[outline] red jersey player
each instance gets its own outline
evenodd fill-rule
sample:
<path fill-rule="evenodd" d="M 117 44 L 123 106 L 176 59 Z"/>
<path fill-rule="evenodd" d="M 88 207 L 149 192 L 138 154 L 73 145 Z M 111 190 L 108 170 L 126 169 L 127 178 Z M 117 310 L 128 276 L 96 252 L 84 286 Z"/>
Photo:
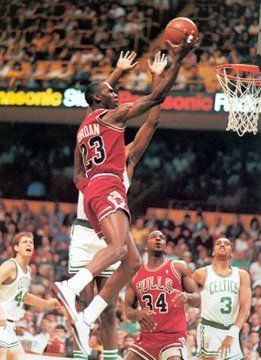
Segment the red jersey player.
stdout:
<path fill-rule="evenodd" d="M 148 262 L 142 265 L 133 278 L 131 282 L 127 287 L 125 300 L 126 310 L 126 314 L 128 318 L 139 322 L 141 326 L 141 332 L 134 344 L 130 349 L 126 360 L 131 360 L 146 359 L 150 360 L 155 359 L 166 360 L 187 359 L 186 352 L 185 339 L 186 331 L 185 304 L 195 307 L 200 307 L 200 296 L 195 282 L 190 276 L 190 272 L 188 266 L 182 261 L 177 261 L 166 258 L 165 254 L 166 246 L 165 236 L 159 231 L 154 231 L 149 234 L 146 247 L 148 254 Z M 139 303 L 141 309 L 136 309 Z"/>
<path fill-rule="evenodd" d="M 82 269 L 71 279 L 66 283 L 55 283 L 53 289 L 61 303 L 66 309 L 74 330 L 79 347 L 88 353 L 89 349 L 86 339 L 89 335 L 91 325 L 115 297 L 140 266 L 140 260 L 137 248 L 129 233 L 129 212 L 126 197 L 126 191 L 123 181 L 123 174 L 125 166 L 125 156 L 124 133 L 125 125 L 127 121 L 147 111 L 153 107 L 163 102 L 168 92 L 176 79 L 182 60 L 192 48 L 193 34 L 185 37 L 183 43 L 177 46 L 167 42 L 169 49 L 174 54 L 174 59 L 165 75 L 153 89 L 151 94 L 143 97 L 132 103 L 118 104 L 118 98 L 112 87 L 106 82 L 93 82 L 86 88 L 85 98 L 92 111 L 81 124 L 77 136 L 77 150 L 81 154 L 86 173 L 86 178 L 81 180 L 77 187 L 84 193 L 84 211 L 92 226 L 98 234 L 102 233 L 108 246 L 96 253 L 92 261 Z M 109 278 L 104 287 L 85 310 L 83 318 L 78 315 L 75 306 L 75 296 L 101 272 L 117 261 L 121 261 L 121 265 Z"/>

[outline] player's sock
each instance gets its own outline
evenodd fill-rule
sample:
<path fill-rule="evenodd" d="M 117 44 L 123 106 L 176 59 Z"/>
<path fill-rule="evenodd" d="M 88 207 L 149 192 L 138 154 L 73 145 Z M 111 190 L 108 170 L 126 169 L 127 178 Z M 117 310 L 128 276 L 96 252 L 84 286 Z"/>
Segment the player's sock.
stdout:
<path fill-rule="evenodd" d="M 89 325 L 90 325 L 95 322 L 96 318 L 97 319 L 107 306 L 108 304 L 100 295 L 96 295 L 89 305 L 88 306 L 84 311 L 84 315 L 83 317 L 85 322 Z"/>
<path fill-rule="evenodd" d="M 115 350 L 103 350 L 103 360 L 117 360 L 118 358 L 118 349 L 113 349 Z"/>
<path fill-rule="evenodd" d="M 90 283 L 93 279 L 93 275 L 92 274 L 88 269 L 84 268 L 81 268 L 78 273 L 74 275 L 71 279 L 68 280 L 68 286 L 75 291 L 76 294 L 78 294 L 82 291 L 84 287 Z"/>
<path fill-rule="evenodd" d="M 82 351 L 80 350 L 73 350 L 73 358 L 79 360 L 88 360 L 88 355 Z"/>

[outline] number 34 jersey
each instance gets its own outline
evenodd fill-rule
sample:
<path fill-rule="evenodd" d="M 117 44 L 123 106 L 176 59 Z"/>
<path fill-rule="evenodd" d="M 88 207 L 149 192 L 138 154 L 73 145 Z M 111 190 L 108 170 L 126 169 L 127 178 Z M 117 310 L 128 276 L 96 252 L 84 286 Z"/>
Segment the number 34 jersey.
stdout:
<path fill-rule="evenodd" d="M 156 328 L 152 331 L 155 333 L 170 333 L 185 336 L 186 331 L 185 306 L 175 307 L 175 302 L 173 302 L 174 295 L 173 294 L 173 288 L 183 292 L 180 275 L 175 269 L 175 260 L 167 259 L 157 268 L 149 268 L 147 264 L 143 264 L 133 278 L 132 283 L 133 287 L 141 308 L 151 310 L 151 315 L 150 315 L 157 324 Z M 142 329 L 143 334 L 148 331 Z"/>
<path fill-rule="evenodd" d="M 17 321 L 23 316 L 23 308 L 24 298 L 29 289 L 31 278 L 30 268 L 28 266 L 25 273 L 22 268 L 14 258 L 12 258 L 7 261 L 14 261 L 16 265 L 17 269 L 17 276 L 12 282 L 8 283 L 4 283 L 0 284 L 0 304 L 6 314 L 7 319 Z"/>
<path fill-rule="evenodd" d="M 235 320 L 238 313 L 239 308 L 239 304 L 238 300 L 240 284 L 240 277 L 239 268 L 235 267 L 231 267 L 231 273 L 226 276 L 219 275 L 214 269 L 213 265 L 206 266 L 206 276 L 204 285 L 201 291 L 201 317 L 207 320 L 222 324 L 226 326 L 233 324 Z"/>
<path fill-rule="evenodd" d="M 86 174 L 89 179 L 98 174 L 105 173 L 111 173 L 119 176 L 123 181 L 123 174 L 125 166 L 125 149 L 124 132 L 125 128 L 120 128 L 114 125 L 104 122 L 101 118 L 109 111 L 105 109 L 97 109 L 86 117 L 81 124 L 77 134 L 77 143 L 82 154 L 82 157 L 86 172 Z"/>

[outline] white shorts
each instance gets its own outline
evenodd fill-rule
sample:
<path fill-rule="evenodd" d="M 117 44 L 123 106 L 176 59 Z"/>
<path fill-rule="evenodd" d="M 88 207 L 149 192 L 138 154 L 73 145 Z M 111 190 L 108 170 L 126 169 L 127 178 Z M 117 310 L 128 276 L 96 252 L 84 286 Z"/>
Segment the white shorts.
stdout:
<path fill-rule="evenodd" d="M 88 221 L 76 219 L 72 226 L 71 231 L 69 253 L 68 272 L 71 274 L 77 273 L 77 272 L 91 261 L 96 253 L 100 250 L 107 247 L 106 243 L 103 239 L 98 237 L 94 230 L 91 227 Z M 109 268 L 101 272 L 99 276 L 108 277 L 119 267 L 120 263 L 121 262 L 117 262 L 109 267 Z"/>
<path fill-rule="evenodd" d="M 22 346 L 20 341 L 16 334 L 15 333 L 15 322 L 13 322 L 7 321 L 6 326 L 0 326 L 0 347 L 3 347 L 8 349 L 20 346 Z"/>
<path fill-rule="evenodd" d="M 225 330 L 216 328 L 208 325 L 204 325 L 200 322 L 197 329 L 197 356 L 220 356 L 222 352 L 218 351 L 219 347 L 226 336 L 229 330 Z M 228 359 L 235 360 L 240 360 L 244 358 L 240 345 L 239 340 L 239 336 L 233 340 L 230 351 L 225 355 L 224 360 Z"/>

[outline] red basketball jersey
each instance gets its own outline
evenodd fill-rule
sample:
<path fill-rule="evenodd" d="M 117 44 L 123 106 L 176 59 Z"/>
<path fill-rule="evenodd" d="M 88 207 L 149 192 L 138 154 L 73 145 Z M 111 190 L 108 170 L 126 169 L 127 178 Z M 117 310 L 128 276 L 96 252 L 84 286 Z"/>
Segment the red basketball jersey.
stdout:
<path fill-rule="evenodd" d="M 118 175 L 122 180 L 125 166 L 125 149 L 124 132 L 125 128 L 119 128 L 103 121 L 101 117 L 109 111 L 105 109 L 98 109 L 88 115 L 81 124 L 77 134 L 77 143 L 82 154 L 82 157 L 86 172 L 86 176 L 90 179 L 95 175 L 103 173 L 110 173 Z"/>
<path fill-rule="evenodd" d="M 185 336 L 186 328 L 185 310 L 184 306 L 180 307 L 174 307 L 172 289 L 183 291 L 179 274 L 176 271 L 174 267 L 175 261 L 167 258 L 162 265 L 155 269 L 148 268 L 147 264 L 143 264 L 133 278 L 132 283 L 141 308 L 146 309 L 153 310 L 155 314 L 150 315 L 157 324 L 157 325 L 153 332 L 158 333 L 170 333 L 177 334 L 181 336 Z M 146 330 L 142 330 L 142 332 L 147 332 Z"/>

